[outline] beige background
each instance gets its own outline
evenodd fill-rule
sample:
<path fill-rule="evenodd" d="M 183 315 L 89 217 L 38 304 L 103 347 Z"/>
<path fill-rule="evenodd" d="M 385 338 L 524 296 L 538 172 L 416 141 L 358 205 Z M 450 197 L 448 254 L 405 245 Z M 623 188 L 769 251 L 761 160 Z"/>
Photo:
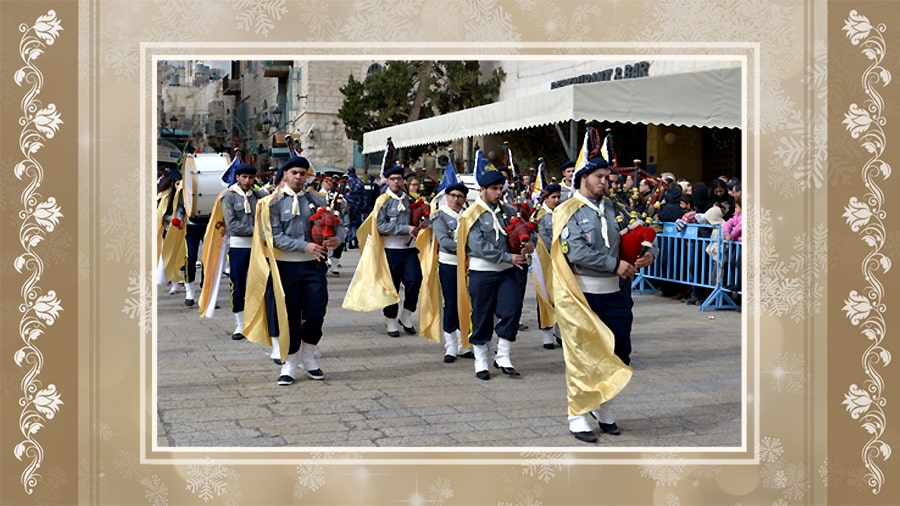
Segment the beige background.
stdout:
<path fill-rule="evenodd" d="M 577 1 L 496 0 L 464 1 L 398 0 L 14 1 L 2 0 L 0 155 L 7 185 L 0 223 L 2 299 L 0 448 L 1 504 L 488 504 L 521 505 L 580 504 L 896 504 L 900 495 L 889 477 L 897 459 L 884 457 L 885 448 L 897 446 L 890 405 L 870 405 L 863 418 L 852 418 L 843 403 L 854 385 L 890 398 L 894 366 L 865 347 L 879 343 L 891 353 L 888 287 L 897 286 L 895 273 L 880 258 L 897 261 L 896 221 L 888 197 L 893 181 L 878 162 L 890 163 L 891 104 L 899 102 L 895 84 L 865 78 L 873 61 L 896 74 L 900 22 L 893 2 L 825 2 L 770 0 L 730 3 L 695 0 Z M 752 409 L 748 425 L 749 449 L 759 460 L 736 463 L 709 452 L 702 464 L 686 452 L 567 455 L 549 448 L 500 456 L 508 461 L 491 464 L 494 454 L 460 455 L 336 453 L 259 454 L 231 452 L 148 455 L 162 464 L 141 463 L 151 439 L 140 427 L 153 418 L 144 381 L 150 368 L 149 214 L 152 179 L 151 54 L 464 54 L 473 57 L 501 54 L 738 54 L 748 57 L 748 121 L 744 194 L 750 286 L 745 297 Z M 54 289 L 63 311 L 31 345 L 40 352 L 40 370 L 32 377 L 12 359 L 25 342 L 20 327 L 26 278 L 12 266 L 24 247 L 16 240 L 27 223 L 26 183 L 37 181 L 40 200 L 55 196 L 64 218 L 34 249 L 41 293 Z M 18 49 L 23 32 L 52 8 L 64 29 L 34 63 L 43 76 L 37 100 L 57 105 L 64 124 L 35 156 L 45 170 L 20 179 L 10 175 L 21 159 L 22 103 L 31 84 L 19 88 L 10 77 L 23 65 Z M 13 450 L 22 439 L 23 385 L 56 386 L 63 403 L 32 437 L 37 449 L 19 459 Z M 881 95 L 866 114 L 885 117 L 885 124 L 870 123 L 856 139 L 842 123 L 852 104 L 863 106 L 874 91 Z M 852 198 L 865 202 L 861 210 L 884 209 L 885 215 L 867 217 L 868 229 L 852 230 L 844 213 Z M 848 305 L 853 289 L 885 304 L 865 313 L 862 301 Z M 41 479 L 31 486 L 21 480 L 29 462 L 39 462 Z M 849 35 L 867 25 L 875 25 L 855 45 Z M 876 43 L 869 58 L 862 43 L 883 37 L 883 50 Z M 860 19 L 849 32 L 842 29 L 854 8 Z M 865 242 L 864 230 L 886 231 Z M 438 43 L 420 51 L 416 40 Z M 874 139 L 874 153 L 862 143 Z"/>

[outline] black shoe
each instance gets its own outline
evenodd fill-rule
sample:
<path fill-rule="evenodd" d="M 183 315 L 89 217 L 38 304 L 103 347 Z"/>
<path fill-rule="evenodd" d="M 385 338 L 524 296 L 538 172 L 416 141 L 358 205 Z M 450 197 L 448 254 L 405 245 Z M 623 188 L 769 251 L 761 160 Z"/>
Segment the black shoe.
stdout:
<path fill-rule="evenodd" d="M 519 372 L 513 367 L 499 367 L 499 368 L 502 373 L 507 375 L 511 377 L 519 377 L 521 376 Z"/>
<path fill-rule="evenodd" d="M 194 299 L 185 299 L 184 304 L 186 306 L 190 307 L 194 305 L 195 303 Z"/>
<path fill-rule="evenodd" d="M 283 365 L 283 363 L 280 359 L 276 358 L 277 359 L 273 359 L 273 362 L 277 365 Z"/>
<path fill-rule="evenodd" d="M 543 344 L 543 348 L 549 350 L 554 350 L 556 346 L 552 343 L 545 343 L 547 344 Z"/>
<path fill-rule="evenodd" d="M 286 375 L 281 375 L 277 380 L 277 384 L 283 386 L 292 384 L 294 382 L 294 378 L 290 376 Z"/>
<path fill-rule="evenodd" d="M 323 371 L 320 369 L 317 369 L 313 370 L 309 370 L 305 371 L 307 376 L 311 379 L 316 380 L 324 380 L 325 376 Z"/>
<path fill-rule="evenodd" d="M 450 355 L 445 355 L 443 358 L 444 363 L 452 363 L 456 361 L 457 357 L 458 356 Z"/>
<path fill-rule="evenodd" d="M 576 439 L 583 442 L 592 443 L 596 443 L 598 440 L 597 436 L 591 431 L 581 432 L 574 432 L 570 431 Z"/>
<path fill-rule="evenodd" d="M 241 333 L 235 333 L 233 334 L 232 334 L 231 338 L 236 341 L 240 340 L 245 339 L 245 336 Z"/>
<path fill-rule="evenodd" d="M 475 357 L 474 352 L 471 350 L 468 351 L 460 355 L 458 355 L 458 357 L 475 360 Z"/>
<path fill-rule="evenodd" d="M 529 328 L 526 324 L 520 323 L 519 322 L 518 329 L 519 331 L 523 331 L 528 329 Z"/>
<path fill-rule="evenodd" d="M 563 343 L 560 337 L 556 337 L 556 341 L 560 346 L 561 348 L 563 345 Z"/>
<path fill-rule="evenodd" d="M 387 334 L 388 336 L 396 338 L 401 336 L 400 335 L 399 331 L 388 331 Z"/>
<path fill-rule="evenodd" d="M 621 430 L 620 430 L 615 422 L 610 424 L 606 424 L 601 422 L 598 422 L 599 427 L 602 432 L 605 433 L 616 436 L 621 434 Z"/>
<path fill-rule="evenodd" d="M 486 370 L 482 370 L 484 371 L 479 371 L 475 373 L 475 375 L 478 379 L 485 380 L 489 380 L 491 377 L 490 372 Z"/>
<path fill-rule="evenodd" d="M 402 322 L 398 320 L 398 322 L 401 327 L 404 331 L 405 332 L 410 335 L 413 335 L 418 334 L 417 333 L 415 328 L 411 326 L 407 326 Z"/>

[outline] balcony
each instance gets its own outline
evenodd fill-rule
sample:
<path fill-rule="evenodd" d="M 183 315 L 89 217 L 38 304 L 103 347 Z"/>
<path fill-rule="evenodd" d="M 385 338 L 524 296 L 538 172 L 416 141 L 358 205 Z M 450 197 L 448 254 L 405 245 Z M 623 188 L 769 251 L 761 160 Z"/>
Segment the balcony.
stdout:
<path fill-rule="evenodd" d="M 287 78 L 293 65 L 292 60 L 272 60 L 264 62 L 264 77 Z"/>
<path fill-rule="evenodd" d="M 232 95 L 239 98 L 241 97 L 241 83 L 240 79 L 234 79 L 226 77 L 223 80 L 223 95 Z"/>

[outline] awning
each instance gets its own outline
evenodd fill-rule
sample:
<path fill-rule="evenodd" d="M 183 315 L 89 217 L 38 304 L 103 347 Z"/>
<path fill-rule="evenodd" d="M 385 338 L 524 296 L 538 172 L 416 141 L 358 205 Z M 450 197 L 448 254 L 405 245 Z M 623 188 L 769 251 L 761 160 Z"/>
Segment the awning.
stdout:
<path fill-rule="evenodd" d="M 742 70 L 740 66 L 701 71 L 567 86 L 528 96 L 511 99 L 364 133 L 363 153 L 383 151 L 389 136 L 396 148 L 429 144 L 471 137 L 481 136 L 576 120 L 595 120 L 613 122 L 731 128 L 740 128 L 742 124 Z"/>

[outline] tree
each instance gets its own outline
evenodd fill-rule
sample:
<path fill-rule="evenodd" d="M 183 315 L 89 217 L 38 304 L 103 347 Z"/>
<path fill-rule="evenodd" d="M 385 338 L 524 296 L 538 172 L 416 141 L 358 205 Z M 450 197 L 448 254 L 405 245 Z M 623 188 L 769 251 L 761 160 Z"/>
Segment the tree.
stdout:
<path fill-rule="evenodd" d="M 495 99 L 505 75 L 502 69 L 495 69 L 487 80 L 483 80 L 479 61 L 388 61 L 381 71 L 373 73 L 360 82 L 350 75 L 348 81 L 340 90 L 345 97 L 337 116 L 344 122 L 346 136 L 361 145 L 365 132 L 490 103 Z M 404 159 L 415 160 L 425 153 L 434 152 L 445 143 L 405 148 Z"/>

